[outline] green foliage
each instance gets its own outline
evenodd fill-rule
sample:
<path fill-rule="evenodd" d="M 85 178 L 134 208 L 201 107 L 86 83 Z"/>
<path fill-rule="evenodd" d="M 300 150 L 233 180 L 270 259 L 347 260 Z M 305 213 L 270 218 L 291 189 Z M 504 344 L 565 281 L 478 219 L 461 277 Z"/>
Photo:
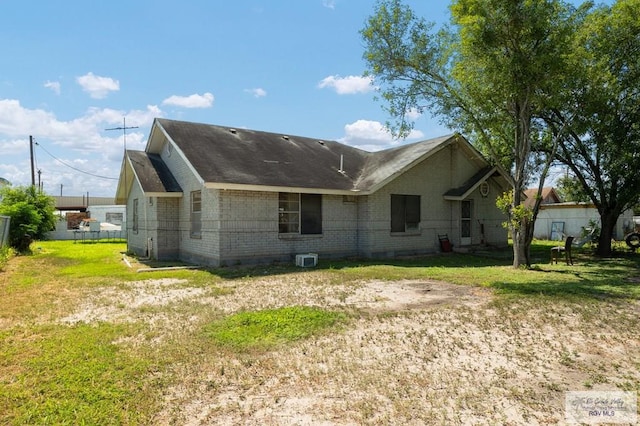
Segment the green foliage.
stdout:
<path fill-rule="evenodd" d="M 563 176 L 557 180 L 556 186 L 555 188 L 563 202 L 589 202 L 590 200 L 589 196 L 579 179 L 578 179 L 573 176 Z"/>
<path fill-rule="evenodd" d="M 13 248 L 8 246 L 3 246 L 5 247 L 0 247 L 0 271 L 2 271 L 5 265 L 6 265 L 10 258 L 14 256 L 15 252 Z"/>
<path fill-rule="evenodd" d="M 55 202 L 53 198 L 39 191 L 34 186 L 22 187 L 7 187 L 0 188 L 0 215 L 11 217 L 9 237 L 9 244 L 21 253 L 28 251 L 31 241 L 44 239 L 47 232 L 55 229 Z"/>
<path fill-rule="evenodd" d="M 523 226 L 531 221 L 533 216 L 533 211 L 529 208 L 524 206 L 524 204 L 520 204 L 516 206 L 513 205 L 513 191 L 505 192 L 496 199 L 496 206 L 507 216 L 508 220 L 502 224 L 506 229 L 518 231 Z"/>
<path fill-rule="evenodd" d="M 566 58 L 566 47 L 573 33 L 573 8 L 558 0 L 456 0 L 451 5 L 451 25 L 436 32 L 433 25 L 416 16 L 411 9 L 399 0 L 382 0 L 377 3 L 375 11 L 361 32 L 365 43 L 364 57 L 368 64 L 368 73 L 374 77 L 390 114 L 398 123 L 393 130 L 400 135 L 406 135 L 413 125 L 406 118 L 411 110 L 421 112 L 428 110 L 452 128 L 459 130 L 495 164 L 510 172 L 514 193 L 511 223 L 526 217 L 525 211 L 519 211 L 520 195 L 531 180 L 541 177 L 531 165 L 535 163 L 531 149 L 534 143 L 541 143 L 547 134 L 540 119 L 543 113 L 561 104 L 556 94 L 565 74 L 570 72 Z M 529 243 L 517 237 L 514 241 L 514 266 L 520 265 L 522 246 Z M 517 224 L 516 229 L 524 229 L 527 224 Z"/>
<path fill-rule="evenodd" d="M 206 327 L 206 332 L 216 343 L 236 350 L 267 349 L 281 344 L 306 338 L 317 334 L 346 320 L 345 314 L 327 311 L 319 308 L 299 306 L 253 312 L 242 312 L 213 323 Z"/>
<path fill-rule="evenodd" d="M 602 230 L 598 253 L 603 256 L 611 254 L 611 238 L 616 221 L 622 212 L 637 205 L 640 189 L 640 124 L 640 50 L 638 41 L 640 37 L 640 0 L 619 0 L 610 5 L 602 5 L 591 12 L 575 34 L 571 48 L 572 71 L 560 92 L 565 94 L 567 101 L 552 115 L 551 123 L 569 123 L 571 131 L 561 144 L 557 159 L 569 167 L 601 214 Z"/>

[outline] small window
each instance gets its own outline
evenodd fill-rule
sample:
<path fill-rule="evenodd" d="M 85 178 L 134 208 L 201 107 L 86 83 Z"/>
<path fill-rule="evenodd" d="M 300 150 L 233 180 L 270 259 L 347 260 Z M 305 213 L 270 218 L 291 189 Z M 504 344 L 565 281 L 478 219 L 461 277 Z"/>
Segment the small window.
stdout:
<path fill-rule="evenodd" d="M 192 191 L 191 194 L 191 237 L 196 238 L 201 238 L 201 191 Z"/>
<path fill-rule="evenodd" d="M 138 200 L 139 199 L 134 199 L 133 202 L 132 224 L 132 231 L 135 233 L 139 232 L 138 231 L 139 221 Z"/>
<path fill-rule="evenodd" d="M 318 194 L 279 193 L 279 233 L 322 234 L 322 196 Z"/>
<path fill-rule="evenodd" d="M 412 195 L 399 195 L 393 194 L 391 197 L 391 232 L 401 232 L 414 231 L 419 229 L 420 219 L 420 196 Z"/>
<path fill-rule="evenodd" d="M 123 213 L 117 212 L 119 213 L 111 212 L 106 212 L 105 216 L 106 222 L 118 225 L 121 225 L 123 221 Z"/>

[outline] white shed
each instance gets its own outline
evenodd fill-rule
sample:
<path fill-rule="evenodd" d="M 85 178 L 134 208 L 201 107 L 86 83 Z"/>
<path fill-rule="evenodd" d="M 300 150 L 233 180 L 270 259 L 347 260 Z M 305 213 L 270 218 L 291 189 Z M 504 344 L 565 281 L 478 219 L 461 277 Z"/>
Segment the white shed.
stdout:
<path fill-rule="evenodd" d="M 600 216 L 595 206 L 591 203 L 585 203 L 567 202 L 565 203 L 544 204 L 540 206 L 540 210 L 534 228 L 534 237 L 540 239 L 561 240 L 563 235 L 572 235 L 578 238 L 583 234 L 585 228 L 589 228 L 591 222 L 595 222 L 600 227 Z M 613 236 L 616 240 L 623 240 L 626 234 L 632 231 L 634 226 L 633 221 L 633 210 L 628 210 L 619 217 L 614 231 Z"/>

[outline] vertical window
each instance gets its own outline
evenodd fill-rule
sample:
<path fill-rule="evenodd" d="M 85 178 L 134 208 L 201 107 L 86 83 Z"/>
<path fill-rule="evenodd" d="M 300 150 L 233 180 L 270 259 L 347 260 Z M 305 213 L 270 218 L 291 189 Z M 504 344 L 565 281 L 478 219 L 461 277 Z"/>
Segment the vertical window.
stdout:
<path fill-rule="evenodd" d="M 420 217 L 420 196 L 412 195 L 401 195 L 391 194 L 391 232 L 404 232 L 419 229 Z"/>
<path fill-rule="evenodd" d="M 139 199 L 134 199 L 133 201 L 132 226 L 132 231 L 136 233 L 138 232 L 139 221 L 138 200 Z"/>
<path fill-rule="evenodd" d="M 201 191 L 192 191 L 191 194 L 191 212 L 190 216 L 191 230 L 191 237 L 197 238 L 201 237 Z"/>
<path fill-rule="evenodd" d="M 461 238 L 471 238 L 472 211 L 472 200 L 465 200 L 461 202 Z"/>
<path fill-rule="evenodd" d="M 322 234 L 322 196 L 318 194 L 279 193 L 279 233 Z"/>

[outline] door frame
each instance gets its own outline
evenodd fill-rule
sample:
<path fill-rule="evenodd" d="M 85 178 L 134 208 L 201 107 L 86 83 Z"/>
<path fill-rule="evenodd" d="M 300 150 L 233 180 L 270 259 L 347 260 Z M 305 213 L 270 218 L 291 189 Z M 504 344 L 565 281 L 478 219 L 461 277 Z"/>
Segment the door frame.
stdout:
<path fill-rule="evenodd" d="M 460 245 L 463 246 L 472 244 L 473 226 L 473 222 L 474 208 L 472 198 L 467 200 L 462 200 L 460 203 Z"/>

